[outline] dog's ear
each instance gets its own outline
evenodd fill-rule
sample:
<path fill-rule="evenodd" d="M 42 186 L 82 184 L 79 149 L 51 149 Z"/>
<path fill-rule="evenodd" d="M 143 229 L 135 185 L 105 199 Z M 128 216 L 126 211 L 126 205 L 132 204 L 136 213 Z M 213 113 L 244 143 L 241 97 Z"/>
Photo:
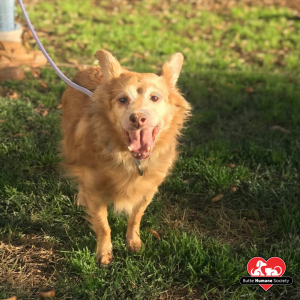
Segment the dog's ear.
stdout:
<path fill-rule="evenodd" d="M 97 57 L 105 80 L 108 81 L 112 79 L 113 78 L 119 77 L 122 72 L 122 68 L 120 64 L 116 58 L 109 52 L 105 50 L 98 50 L 96 54 Z"/>
<path fill-rule="evenodd" d="M 162 67 L 162 76 L 166 78 L 170 82 L 173 87 L 175 86 L 181 70 L 184 58 L 182 54 L 178 52 L 173 55 L 169 61 L 165 63 Z"/>

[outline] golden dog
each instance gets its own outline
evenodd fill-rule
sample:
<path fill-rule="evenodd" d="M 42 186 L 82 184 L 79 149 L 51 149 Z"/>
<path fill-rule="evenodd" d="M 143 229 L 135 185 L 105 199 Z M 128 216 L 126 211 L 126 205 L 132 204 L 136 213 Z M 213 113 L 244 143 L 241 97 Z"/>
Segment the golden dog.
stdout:
<path fill-rule="evenodd" d="M 109 202 L 113 202 L 115 210 L 127 213 L 129 217 L 126 238 L 127 246 L 133 251 L 139 251 L 142 244 L 139 229 L 142 216 L 146 208 L 171 168 L 178 155 L 176 148 L 178 143 L 177 139 L 186 119 L 190 113 L 190 106 L 175 86 L 180 73 L 183 61 L 182 53 L 175 53 L 168 62 L 163 65 L 161 75 L 131 72 L 123 68 L 112 54 L 104 50 L 98 50 L 97 55 L 100 67 L 92 67 L 78 72 L 73 81 L 93 92 L 92 98 L 68 86 L 63 96 L 63 107 L 62 128 L 64 137 L 62 141 L 62 155 L 65 161 L 64 165 L 69 175 L 75 178 L 79 186 L 77 204 L 85 206 L 91 224 L 97 238 L 97 261 L 102 264 L 109 264 L 112 260 L 112 253 L 111 232 L 107 218 L 107 206 Z"/>

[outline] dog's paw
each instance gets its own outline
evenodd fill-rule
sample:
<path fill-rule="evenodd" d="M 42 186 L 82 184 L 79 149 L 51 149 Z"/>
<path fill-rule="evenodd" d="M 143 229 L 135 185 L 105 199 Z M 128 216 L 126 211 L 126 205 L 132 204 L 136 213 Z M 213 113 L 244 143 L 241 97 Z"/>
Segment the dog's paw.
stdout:
<path fill-rule="evenodd" d="M 127 239 L 126 238 L 127 248 L 133 252 L 140 252 L 141 249 L 144 245 L 140 239 Z"/>
<path fill-rule="evenodd" d="M 113 259 L 112 248 L 112 244 L 111 243 L 107 244 L 106 244 L 104 248 L 102 243 L 102 247 L 97 244 L 96 247 L 96 254 L 97 262 L 99 266 L 105 266 L 109 265 L 112 261 Z"/>
<path fill-rule="evenodd" d="M 111 252 L 104 254 L 100 254 L 98 255 L 97 253 L 97 262 L 99 266 L 106 266 L 110 264 L 112 262 L 113 258 L 113 257 Z"/>

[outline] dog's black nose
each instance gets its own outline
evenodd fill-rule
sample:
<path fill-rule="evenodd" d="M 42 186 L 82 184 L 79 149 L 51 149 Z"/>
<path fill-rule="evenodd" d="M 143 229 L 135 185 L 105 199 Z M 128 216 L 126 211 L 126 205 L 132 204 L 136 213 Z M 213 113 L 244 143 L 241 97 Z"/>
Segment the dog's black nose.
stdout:
<path fill-rule="evenodd" d="M 146 114 L 142 113 L 134 113 L 130 115 L 129 118 L 131 125 L 132 125 L 138 129 L 139 128 L 145 125 L 147 118 Z"/>

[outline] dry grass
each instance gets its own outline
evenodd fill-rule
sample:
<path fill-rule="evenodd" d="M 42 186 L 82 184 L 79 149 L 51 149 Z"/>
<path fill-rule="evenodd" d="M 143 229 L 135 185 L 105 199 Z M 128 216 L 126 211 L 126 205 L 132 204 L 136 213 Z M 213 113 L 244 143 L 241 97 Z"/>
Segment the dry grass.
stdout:
<path fill-rule="evenodd" d="M 164 210 L 164 215 L 163 220 L 170 228 L 175 229 L 186 228 L 184 230 L 196 232 L 200 236 L 204 236 L 213 238 L 221 242 L 227 243 L 234 246 L 241 246 L 244 248 L 250 247 L 252 240 L 252 235 L 258 232 L 263 232 L 267 235 L 270 230 L 267 225 L 267 221 L 258 219 L 259 217 L 255 216 L 255 211 L 248 213 L 248 218 L 243 211 L 222 207 L 222 204 L 212 204 L 204 206 L 200 209 L 185 208 L 178 206 L 167 205 Z"/>
<path fill-rule="evenodd" d="M 24 294 L 33 296 L 38 290 L 51 287 L 55 279 L 55 272 L 54 264 L 57 263 L 57 258 L 52 248 L 52 243 L 44 238 L 36 235 L 27 235 L 16 239 L 15 238 L 5 241 L 0 241 L 0 255 L 1 259 L 0 264 L 0 289 L 3 291 L 7 290 L 11 292 L 12 290 L 17 295 Z"/>
<path fill-rule="evenodd" d="M 183 288 L 174 287 L 174 288 L 169 290 L 162 294 L 156 299 L 159 300 L 179 300 L 183 299 L 186 300 L 190 300 L 201 299 L 203 293 L 196 289 L 189 291 L 188 288 L 181 287 Z M 214 298 L 210 298 L 208 299 L 212 299 Z"/>
<path fill-rule="evenodd" d="M 295 11 L 295 15 L 299 15 L 300 11 L 300 0 L 182 0 L 181 2 L 192 6 L 194 12 L 201 10 L 202 11 L 212 11 L 222 13 L 227 13 L 231 9 L 238 6 L 249 7 L 255 6 L 260 7 L 286 7 Z M 108 11 L 117 12 L 121 10 L 126 6 L 134 8 L 134 5 L 140 0 L 117 0 L 105 2 L 98 0 L 93 0 L 92 2 L 95 6 L 99 7 L 105 7 Z M 167 10 L 175 7 L 179 0 L 162 0 L 164 1 L 152 2 L 154 3 L 149 2 L 149 8 L 152 12 L 154 10 L 158 12 L 162 10 Z"/>

